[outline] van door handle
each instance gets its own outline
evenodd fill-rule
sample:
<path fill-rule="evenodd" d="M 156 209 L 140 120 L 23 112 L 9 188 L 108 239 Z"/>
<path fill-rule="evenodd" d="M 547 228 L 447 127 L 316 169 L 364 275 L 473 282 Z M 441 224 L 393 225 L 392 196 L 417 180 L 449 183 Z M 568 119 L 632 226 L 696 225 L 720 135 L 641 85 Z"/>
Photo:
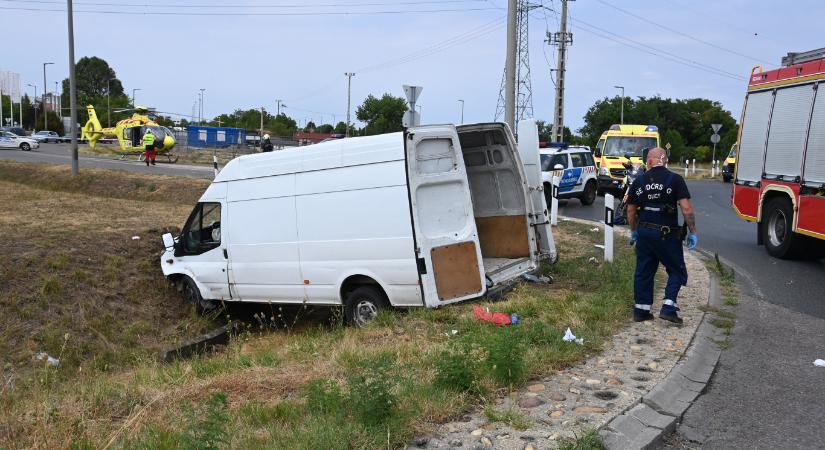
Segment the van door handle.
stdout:
<path fill-rule="evenodd" d="M 228 259 L 228 253 L 226 248 L 224 248 L 223 251 L 223 255 L 225 259 Z"/>

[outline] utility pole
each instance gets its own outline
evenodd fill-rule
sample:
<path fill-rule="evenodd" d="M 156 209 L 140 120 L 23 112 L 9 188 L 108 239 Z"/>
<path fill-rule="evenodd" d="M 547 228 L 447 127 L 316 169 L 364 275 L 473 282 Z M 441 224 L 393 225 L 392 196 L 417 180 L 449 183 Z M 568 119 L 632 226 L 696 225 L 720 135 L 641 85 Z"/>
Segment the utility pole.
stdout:
<path fill-rule="evenodd" d="M 46 66 L 55 64 L 52 62 L 43 63 L 43 78 L 44 82 L 43 86 L 43 104 L 44 130 L 48 130 L 47 120 L 46 97 L 48 87 L 46 79 Z M 22 123 L 22 116 L 21 118 L 21 125 Z"/>
<path fill-rule="evenodd" d="M 348 78 L 348 85 L 347 108 L 347 124 L 345 136 L 350 138 L 350 124 L 351 102 L 351 79 L 356 73 L 344 73 Z"/>
<path fill-rule="evenodd" d="M 276 99 L 277 107 L 277 113 L 276 117 L 280 115 L 281 105 L 282 100 L 280 99 Z"/>
<path fill-rule="evenodd" d="M 136 108 L 137 106 L 135 102 L 135 92 L 139 90 L 143 90 L 140 88 L 133 88 L 132 104 L 133 108 Z"/>
<path fill-rule="evenodd" d="M 552 140 L 555 142 L 561 142 L 564 138 L 563 134 L 564 124 L 564 94 L 566 66 L 566 53 L 567 45 L 572 43 L 572 33 L 567 33 L 567 14 L 568 2 L 573 0 L 560 0 L 562 7 L 560 22 L 560 31 L 551 35 L 548 32 L 548 38 L 550 43 L 558 46 L 558 63 L 556 71 L 557 75 L 556 86 L 556 95 L 554 107 L 554 123 L 552 131 Z"/>
<path fill-rule="evenodd" d="M 204 107 L 203 109 L 204 97 L 204 93 L 206 89 L 201 87 L 200 91 L 199 116 L 199 125 L 203 125 L 203 115 Z"/>
<path fill-rule="evenodd" d="M 72 161 L 72 176 L 78 176 L 79 170 L 77 128 L 76 101 L 76 85 L 75 62 L 74 45 L 72 0 L 67 0 L 68 31 L 69 57 L 70 87 L 70 118 Z"/>
<path fill-rule="evenodd" d="M 457 100 L 461 103 L 461 119 L 460 123 L 463 124 L 464 122 L 464 105 L 465 101 L 462 99 Z"/>
<path fill-rule="evenodd" d="M 34 123 L 31 129 L 36 131 L 37 113 L 37 108 L 34 106 L 37 102 L 37 98 L 36 100 L 37 94 L 36 85 L 31 84 L 27 84 L 27 86 L 35 88 L 34 89 L 34 97 L 33 101 L 34 116 Z M 22 115 L 21 117 L 21 126 L 22 124 Z M 12 112 L 13 110 L 13 105 L 12 107 Z"/>
<path fill-rule="evenodd" d="M 262 150 L 263 138 L 263 134 L 264 114 L 264 109 L 263 105 L 260 109 L 260 118 L 259 141 L 259 145 Z"/>
<path fill-rule="evenodd" d="M 620 118 L 620 124 L 624 125 L 623 124 L 623 112 L 624 108 L 625 88 L 622 86 L 614 86 L 614 88 L 621 89 L 621 97 Z"/>
<path fill-rule="evenodd" d="M 507 47 L 505 66 L 505 89 L 504 98 L 505 102 L 504 115 L 504 120 L 509 126 L 512 131 L 515 132 L 516 73 L 517 33 L 517 0 L 508 0 L 507 30 Z"/>
<path fill-rule="evenodd" d="M 111 117 L 110 98 L 110 79 L 107 79 L 107 127 L 111 127 Z"/>
<path fill-rule="evenodd" d="M 3 97 L 3 84 L 4 83 L 0 82 L 0 127 L 4 126 L 3 119 L 3 103 L 2 101 Z"/>
<path fill-rule="evenodd" d="M 63 96 L 59 95 L 58 94 L 58 83 L 59 82 L 55 81 L 55 87 L 54 94 L 57 98 L 56 102 L 57 114 L 62 123 L 61 97 Z"/>

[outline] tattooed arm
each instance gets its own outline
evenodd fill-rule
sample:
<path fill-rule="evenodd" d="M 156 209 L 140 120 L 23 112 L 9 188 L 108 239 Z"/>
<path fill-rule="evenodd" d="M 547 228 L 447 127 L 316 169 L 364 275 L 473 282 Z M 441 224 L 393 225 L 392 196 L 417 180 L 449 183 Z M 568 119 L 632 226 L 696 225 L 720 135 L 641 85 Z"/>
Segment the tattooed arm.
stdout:
<path fill-rule="evenodd" d="M 634 204 L 627 204 L 627 221 L 629 226 L 631 230 L 636 230 L 638 226 L 638 219 L 639 217 L 637 213 L 638 206 Z"/>
<path fill-rule="evenodd" d="M 690 200 L 685 198 L 678 201 L 679 202 L 685 222 L 691 232 L 696 233 L 695 213 Z"/>

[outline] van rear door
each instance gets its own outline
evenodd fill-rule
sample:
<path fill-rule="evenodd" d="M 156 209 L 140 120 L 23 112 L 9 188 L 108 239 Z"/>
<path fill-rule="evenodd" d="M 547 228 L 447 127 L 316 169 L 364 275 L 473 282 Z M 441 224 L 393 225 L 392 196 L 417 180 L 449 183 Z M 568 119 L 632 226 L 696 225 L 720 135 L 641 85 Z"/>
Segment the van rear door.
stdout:
<path fill-rule="evenodd" d="M 411 204 L 419 272 L 426 306 L 434 307 L 480 296 L 486 292 L 481 251 L 473 210 L 469 184 L 457 133 L 453 126 L 429 126 L 408 130 L 404 135 Z"/>
<path fill-rule="evenodd" d="M 529 195 L 533 209 L 532 224 L 537 233 L 540 254 L 543 259 L 555 260 L 557 255 L 551 228 L 549 209 L 546 203 L 546 197 L 542 190 L 542 175 L 539 151 L 539 138 L 537 125 L 534 119 L 529 119 L 518 122 L 518 152 L 523 164 L 529 187 Z"/>

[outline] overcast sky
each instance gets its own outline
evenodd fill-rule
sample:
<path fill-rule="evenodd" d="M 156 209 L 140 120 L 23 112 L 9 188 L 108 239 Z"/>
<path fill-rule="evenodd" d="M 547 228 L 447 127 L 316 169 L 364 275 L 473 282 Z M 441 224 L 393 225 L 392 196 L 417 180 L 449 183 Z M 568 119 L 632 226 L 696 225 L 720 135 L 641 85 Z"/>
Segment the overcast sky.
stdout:
<path fill-rule="evenodd" d="M 506 0 L 240 0 L 229 2 L 212 0 L 154 1 L 155 6 L 120 6 L 153 1 L 121 0 L 75 1 L 75 56 L 98 56 L 108 61 L 128 92 L 137 87 L 137 103 L 183 114 L 192 114 L 200 88 L 205 88 L 205 115 L 209 117 L 238 108 L 265 107 L 274 112 L 276 99 L 283 99 L 288 114 L 303 122 L 310 118 L 317 123 L 343 120 L 346 112 L 346 72 L 356 72 L 352 85 L 353 109 L 369 94 L 391 93 L 403 97 L 402 84 L 417 84 L 425 87 L 419 100 L 425 123 L 459 122 L 459 99 L 465 99 L 465 122 L 493 120 L 504 66 Z M 625 85 L 627 96 L 702 97 L 718 100 L 738 118 L 748 73 L 755 64 L 778 64 L 787 51 L 805 51 L 825 46 L 822 28 L 825 0 L 776 1 L 772 0 L 580 0 L 569 3 L 574 41 L 568 53 L 566 125 L 577 129 L 587 108 L 597 99 L 618 94 L 613 85 Z M 49 89 L 68 75 L 65 0 L 0 0 L 0 31 L 3 41 L 0 69 L 20 73 L 25 92 L 34 92 L 26 84 L 36 84 L 42 93 L 42 62 L 56 62 L 48 68 Z M 530 53 L 534 109 L 536 118 L 551 121 L 554 89 L 549 68 L 555 66 L 555 48 L 544 43 L 546 30 L 556 31 L 561 1 L 544 1 L 546 8 L 532 10 L 530 22 Z M 400 14 L 396 11 L 442 10 L 438 12 Z M 341 12 L 371 12 L 367 14 L 335 15 Z"/>

